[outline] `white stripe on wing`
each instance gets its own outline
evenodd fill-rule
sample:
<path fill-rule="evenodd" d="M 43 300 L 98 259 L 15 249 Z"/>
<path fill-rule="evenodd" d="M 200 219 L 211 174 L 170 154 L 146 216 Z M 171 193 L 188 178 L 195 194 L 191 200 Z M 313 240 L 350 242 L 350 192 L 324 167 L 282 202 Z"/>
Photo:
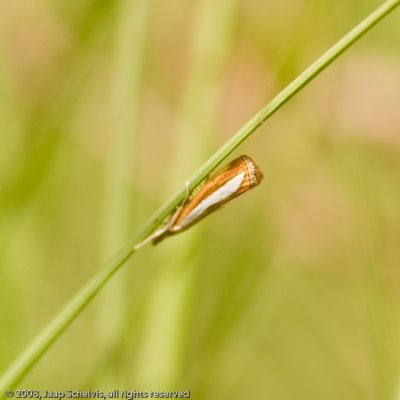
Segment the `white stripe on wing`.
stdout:
<path fill-rule="evenodd" d="M 186 226 L 198 217 L 204 213 L 207 209 L 213 205 L 217 204 L 236 192 L 240 187 L 242 183 L 245 176 L 245 172 L 242 172 L 227 182 L 222 186 L 216 190 L 206 198 L 199 203 L 176 228 L 180 229 Z"/>

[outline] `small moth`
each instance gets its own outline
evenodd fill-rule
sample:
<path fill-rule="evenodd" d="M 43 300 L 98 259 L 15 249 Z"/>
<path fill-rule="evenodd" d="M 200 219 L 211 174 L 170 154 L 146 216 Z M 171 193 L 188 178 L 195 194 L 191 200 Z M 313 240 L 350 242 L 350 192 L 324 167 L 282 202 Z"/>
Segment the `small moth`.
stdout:
<path fill-rule="evenodd" d="M 172 215 L 169 219 L 165 226 L 155 232 L 134 247 L 135 251 L 149 242 L 156 244 L 167 237 L 181 232 L 187 229 L 202 219 L 209 214 L 217 210 L 224 204 L 253 188 L 261 183 L 263 175 L 260 169 L 249 156 L 244 155 L 232 161 L 226 166 L 218 171 L 190 195 L 189 188 L 186 196 L 182 203 Z"/>

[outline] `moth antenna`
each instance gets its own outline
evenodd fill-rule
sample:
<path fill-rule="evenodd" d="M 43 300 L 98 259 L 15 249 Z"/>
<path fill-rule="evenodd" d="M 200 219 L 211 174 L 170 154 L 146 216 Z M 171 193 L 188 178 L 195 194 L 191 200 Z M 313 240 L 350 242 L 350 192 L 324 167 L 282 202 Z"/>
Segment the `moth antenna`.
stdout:
<path fill-rule="evenodd" d="M 148 243 L 151 242 L 155 245 L 171 234 L 169 229 L 172 227 L 180 213 L 183 207 L 189 198 L 190 196 L 190 182 L 186 180 L 186 194 L 184 199 L 170 219 L 166 225 L 160 229 L 156 231 L 145 239 L 134 246 L 135 251 L 139 249 Z"/>
<path fill-rule="evenodd" d="M 169 227 L 168 225 L 167 225 L 156 231 L 152 234 L 147 237 L 142 241 L 135 245 L 133 249 L 136 251 L 144 246 L 148 243 L 153 242 L 153 243 L 157 243 L 157 241 L 155 241 L 168 231 Z"/>

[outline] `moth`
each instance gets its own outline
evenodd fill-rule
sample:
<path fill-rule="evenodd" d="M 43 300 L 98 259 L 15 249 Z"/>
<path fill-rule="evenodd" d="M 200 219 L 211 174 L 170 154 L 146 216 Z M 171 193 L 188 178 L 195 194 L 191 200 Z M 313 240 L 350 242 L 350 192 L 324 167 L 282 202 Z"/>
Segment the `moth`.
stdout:
<path fill-rule="evenodd" d="M 186 196 L 182 203 L 172 215 L 164 226 L 136 245 L 134 248 L 136 250 L 150 242 L 156 244 L 165 238 L 184 231 L 192 226 L 211 213 L 219 209 L 223 205 L 228 202 L 260 184 L 263 178 L 263 174 L 260 169 L 249 156 L 243 155 L 234 160 L 211 176 L 207 181 L 190 194 L 188 182 Z"/>

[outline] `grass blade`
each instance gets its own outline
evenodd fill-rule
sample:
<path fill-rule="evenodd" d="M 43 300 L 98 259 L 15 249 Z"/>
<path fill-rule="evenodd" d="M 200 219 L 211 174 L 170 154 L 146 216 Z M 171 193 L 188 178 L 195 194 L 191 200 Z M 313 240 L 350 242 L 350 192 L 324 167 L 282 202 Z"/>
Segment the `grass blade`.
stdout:
<path fill-rule="evenodd" d="M 23 377 L 36 363 L 46 351 L 81 312 L 109 280 L 130 257 L 134 252 L 133 247 L 136 242 L 144 237 L 156 228 L 183 198 L 186 189 L 184 187 L 175 194 L 146 222 L 138 235 L 126 244 L 108 264 L 65 306 L 10 367 L 5 373 L 0 381 L 0 395 L 17 384 Z M 285 103 L 321 72 L 355 42 L 400 4 L 400 0 L 388 0 L 379 7 L 341 39 L 326 52 L 284 89 L 269 103 L 236 133 L 193 174 L 190 179 L 191 187 L 196 186 L 222 161 Z"/>

